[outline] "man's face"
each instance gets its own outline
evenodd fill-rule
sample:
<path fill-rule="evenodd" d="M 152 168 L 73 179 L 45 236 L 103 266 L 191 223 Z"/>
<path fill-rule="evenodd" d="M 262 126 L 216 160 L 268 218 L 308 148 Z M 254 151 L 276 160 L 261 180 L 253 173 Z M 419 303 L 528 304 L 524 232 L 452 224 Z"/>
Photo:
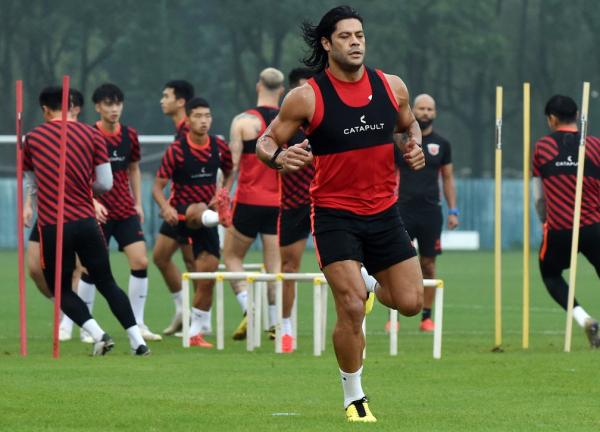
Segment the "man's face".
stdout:
<path fill-rule="evenodd" d="M 107 123 L 112 124 L 117 124 L 119 121 L 122 113 L 123 107 L 123 102 L 121 101 L 103 100 L 95 105 L 95 110 L 99 113 L 102 120 Z"/>
<path fill-rule="evenodd" d="M 188 121 L 191 129 L 194 133 L 199 135 L 203 135 L 207 134 L 210 128 L 212 122 L 212 118 L 210 108 L 203 107 L 199 107 L 192 110 L 188 117 Z"/>
<path fill-rule="evenodd" d="M 432 124 L 434 119 L 436 118 L 436 114 L 435 101 L 430 96 L 424 96 L 417 99 L 414 104 L 413 111 L 415 117 L 421 128 L 421 129 L 425 129 Z"/>
<path fill-rule="evenodd" d="M 176 98 L 173 88 L 164 88 L 160 102 L 162 110 L 165 115 L 172 115 L 176 113 L 179 108 L 185 106 L 185 100 Z"/>
<path fill-rule="evenodd" d="M 366 43 L 362 23 L 357 19 L 352 18 L 340 20 L 336 25 L 336 29 L 331 36 L 331 42 L 326 38 L 322 38 L 321 42 L 324 48 L 329 54 L 330 60 L 338 64 L 343 70 L 350 71 L 355 71 L 359 69 L 364 62 L 364 58 L 366 49 Z"/>

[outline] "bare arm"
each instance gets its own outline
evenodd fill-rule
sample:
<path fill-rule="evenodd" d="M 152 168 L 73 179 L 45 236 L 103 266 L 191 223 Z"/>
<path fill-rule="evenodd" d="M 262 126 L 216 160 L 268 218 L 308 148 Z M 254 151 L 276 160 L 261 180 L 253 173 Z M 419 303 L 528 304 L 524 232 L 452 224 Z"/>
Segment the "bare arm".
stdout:
<path fill-rule="evenodd" d="M 144 214 L 142 205 L 141 194 L 141 172 L 139 166 L 139 162 L 131 162 L 128 167 L 128 175 L 133 195 L 135 202 L 135 209 L 140 219 L 140 223 L 144 223 Z"/>
<path fill-rule="evenodd" d="M 533 187 L 533 193 L 535 208 L 537 214 L 540 221 L 544 223 L 546 219 L 546 213 L 545 198 L 541 178 L 539 177 L 532 177 Z"/>
<path fill-rule="evenodd" d="M 35 175 L 33 171 L 24 171 L 24 174 L 26 182 L 26 189 L 24 207 L 23 211 L 23 215 L 24 225 L 29 228 L 32 224 L 33 216 L 33 207 L 35 203 L 34 199 L 36 198 L 37 190 L 37 185 Z"/>
<path fill-rule="evenodd" d="M 158 205 L 160 209 L 160 214 L 166 222 L 172 225 L 176 225 L 178 221 L 177 211 L 170 204 L 165 195 L 163 191 L 167 184 L 169 180 L 161 177 L 156 177 L 152 189 L 152 195 L 155 201 Z"/>
<path fill-rule="evenodd" d="M 441 169 L 441 173 L 443 186 L 443 190 L 447 205 L 449 209 L 456 209 L 456 192 L 454 179 L 453 172 L 453 166 L 450 162 L 450 164 L 442 165 Z M 448 217 L 447 227 L 450 229 L 453 229 L 457 227 L 459 223 L 457 214 L 449 214 Z"/>

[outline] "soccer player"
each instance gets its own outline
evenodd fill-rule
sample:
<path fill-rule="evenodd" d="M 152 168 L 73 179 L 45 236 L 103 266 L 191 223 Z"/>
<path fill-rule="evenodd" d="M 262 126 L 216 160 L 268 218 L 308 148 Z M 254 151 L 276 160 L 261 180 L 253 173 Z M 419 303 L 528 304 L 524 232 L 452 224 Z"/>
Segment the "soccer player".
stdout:
<path fill-rule="evenodd" d="M 284 90 L 284 76 L 278 69 L 266 68 L 260 74 L 256 89 L 258 97 L 256 108 L 243 112 L 234 118 L 231 125 L 230 142 L 234 173 L 239 175 L 234 200 L 232 225 L 226 231 L 223 248 L 224 264 L 229 272 L 243 272 L 243 260 L 249 248 L 260 233 L 263 247 L 263 260 L 267 273 L 280 273 L 281 263 L 277 235 L 277 220 L 279 212 L 279 181 L 277 172 L 266 168 L 257 158 L 255 152 L 257 140 L 278 113 L 279 102 Z M 247 298 L 247 288 L 245 280 L 230 283 L 245 316 L 233 335 L 234 341 L 246 338 L 247 321 L 245 317 Z M 268 290 L 270 336 L 273 337 L 276 314 L 274 284 L 270 282 Z"/>
<path fill-rule="evenodd" d="M 396 202 L 396 171 L 394 159 L 394 133 L 408 132 L 408 141 L 402 145 L 403 156 L 412 169 L 424 167 L 424 156 L 420 146 L 421 132 L 410 108 L 408 90 L 400 78 L 364 66 L 365 38 L 361 17 L 352 7 L 340 6 L 328 11 L 316 26 L 303 23 L 304 39 L 312 50 L 304 61 L 306 65 L 317 70 L 318 74 L 306 84 L 291 91 L 283 102 L 280 112 L 258 141 L 257 156 L 270 166 L 284 171 L 297 171 L 314 161 L 315 175 L 310 189 L 312 228 L 318 260 L 333 293 L 338 318 L 333 333 L 334 347 L 341 374 L 346 416 L 350 422 L 376 422 L 369 408 L 361 383 L 364 338 L 362 324 L 365 314 L 372 305 L 373 294 L 368 292 L 360 272 L 361 264 L 377 279 L 375 295 L 386 306 L 408 316 L 416 315 L 421 309 L 423 293 L 422 275 L 414 248 L 404 228 Z M 306 141 L 287 148 L 282 148 L 302 124 L 306 125 Z"/>
<path fill-rule="evenodd" d="M 561 273 L 569 268 L 570 262 L 578 152 L 580 137 L 577 127 L 578 106 L 569 96 L 555 95 L 549 99 L 545 107 L 545 113 L 551 134 L 543 137 L 535 144 L 533 157 L 534 195 L 537 213 L 543 223 L 544 233 L 539 255 L 540 272 L 544 283 L 552 298 L 566 311 L 568 303 L 568 286 Z M 586 157 L 583 183 L 579 240 L 579 250 L 595 268 L 596 272 L 600 275 L 600 139 L 588 135 L 586 142 Z M 599 322 L 590 316 L 575 298 L 573 316 L 578 325 L 584 330 L 592 348 L 600 348 Z"/>
<path fill-rule="evenodd" d="M 414 98 L 413 112 L 422 132 L 422 146 L 425 157 L 425 168 L 417 171 L 410 169 L 402 157 L 396 159 L 400 172 L 400 184 L 398 204 L 401 216 L 411 240 L 418 239 L 420 265 L 424 279 L 435 279 L 435 270 L 436 256 L 442 253 L 440 241 L 443 221 L 440 199 L 439 180 L 440 174 L 444 194 L 448 208 L 447 229 L 455 229 L 458 225 L 459 210 L 456 205 L 456 200 L 450 142 L 433 130 L 433 122 L 437 115 L 435 101 L 430 95 L 422 94 Z M 420 331 L 429 332 L 434 330 L 435 325 L 431 318 L 431 310 L 435 296 L 435 287 L 425 287 L 423 308 L 420 326 Z"/>
<path fill-rule="evenodd" d="M 188 271 L 194 271 L 194 261 L 193 250 L 186 237 L 178 236 L 177 229 L 165 221 L 160 228 L 153 251 L 153 261 L 159 269 L 172 296 L 175 307 L 175 313 L 171 322 L 162 332 L 166 335 L 173 335 L 180 331 L 182 326 L 181 318 L 182 314 L 181 273 L 172 260 L 173 255 L 177 249 L 181 249 L 182 257 Z M 160 102 L 163 113 L 172 119 L 176 130 L 175 140 L 185 137 L 189 130 L 186 114 L 186 103 L 194 97 L 194 86 L 185 80 L 172 80 L 165 84 Z"/>
<path fill-rule="evenodd" d="M 220 257 L 219 238 L 216 226 L 219 221 L 218 214 L 207 208 L 215 203 L 217 173 L 220 167 L 224 174 L 225 187 L 230 189 L 232 182 L 232 167 L 231 154 L 226 142 L 217 136 L 209 135 L 212 118 L 209 105 L 203 98 L 193 98 L 185 105 L 191 131 L 170 145 L 165 154 L 155 180 L 152 191 L 154 199 L 159 206 L 161 215 L 167 224 L 174 227 L 179 236 L 191 239 L 194 255 L 194 267 L 191 271 L 206 272 L 217 271 Z M 211 327 L 211 309 L 214 280 L 201 280 L 197 285 L 191 314 L 190 345 L 211 349 L 212 345 L 203 338 Z M 172 192 L 170 199 L 165 198 L 164 190 L 170 180 Z"/>
<path fill-rule="evenodd" d="M 128 334 L 132 350 L 135 355 L 148 355 L 149 351 L 137 326 L 129 300 L 123 291 L 117 286 L 111 271 L 107 247 L 96 221 L 92 199 L 92 191 L 99 194 L 111 190 L 113 179 L 105 143 L 100 133 L 89 126 L 75 121 L 67 121 L 67 159 L 65 175 L 64 222 L 61 287 L 62 291 L 61 310 L 71 319 L 90 334 L 94 340 L 92 355 L 103 355 L 112 349 L 114 342 L 91 316 L 84 302 L 71 290 L 72 274 L 75 266 L 76 254 L 95 282 L 98 289 L 107 300 L 112 311 Z M 56 239 L 57 201 L 60 139 L 61 121 L 62 88 L 50 87 L 41 92 L 39 99 L 46 123 L 37 127 L 28 134 L 24 148 L 24 169 L 30 187 L 37 187 L 37 196 L 42 266 L 47 285 L 52 293 L 54 289 Z"/>
<path fill-rule="evenodd" d="M 314 175 L 314 165 L 308 165 L 298 172 L 282 173 L 281 180 L 280 206 L 277 226 L 281 258 L 282 272 L 287 273 L 297 273 L 300 269 L 301 261 L 306 245 L 307 237 L 310 232 L 310 204 L 309 187 Z M 288 353 L 293 351 L 293 334 L 291 314 L 295 298 L 295 282 L 286 279 L 283 283 L 283 296 L 282 351 Z M 314 75 L 313 71 L 307 68 L 295 68 L 288 74 L 288 82 L 291 90 L 304 84 Z M 305 138 L 303 131 L 299 130 L 291 140 L 290 145 L 301 143 Z"/>
<path fill-rule="evenodd" d="M 113 186 L 111 190 L 97 197 L 101 227 L 107 244 L 114 236 L 120 251 L 124 252 L 129 262 L 130 274 L 128 291 L 135 318 L 145 341 L 162 341 L 161 336 L 151 332 L 144 322 L 144 312 L 148 289 L 147 267 L 148 267 L 145 239 L 141 225 L 144 216 L 141 198 L 141 175 L 139 167 L 140 149 L 137 130 L 119 123 L 123 111 L 124 95 L 120 88 L 113 84 L 107 83 L 98 87 L 91 98 L 101 118 L 95 125 L 105 139 L 113 176 Z M 92 312 L 95 294 L 94 282 L 87 273 L 83 273 L 79 285 L 78 293 Z"/>

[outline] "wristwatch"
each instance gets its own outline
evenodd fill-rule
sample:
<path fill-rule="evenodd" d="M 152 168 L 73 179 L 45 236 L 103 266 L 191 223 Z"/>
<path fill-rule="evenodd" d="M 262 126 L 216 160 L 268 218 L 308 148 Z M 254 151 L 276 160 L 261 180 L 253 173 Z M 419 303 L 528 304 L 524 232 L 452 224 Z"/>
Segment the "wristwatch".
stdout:
<path fill-rule="evenodd" d="M 459 216 L 460 214 L 459 209 L 457 208 L 450 208 L 452 209 L 448 209 L 448 215 Z"/>

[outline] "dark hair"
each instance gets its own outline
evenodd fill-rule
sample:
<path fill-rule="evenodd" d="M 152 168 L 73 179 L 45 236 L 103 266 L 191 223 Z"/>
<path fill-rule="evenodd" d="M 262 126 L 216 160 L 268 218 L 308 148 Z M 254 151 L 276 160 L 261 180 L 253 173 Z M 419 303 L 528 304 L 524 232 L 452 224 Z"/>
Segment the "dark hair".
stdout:
<path fill-rule="evenodd" d="M 173 89 L 174 94 L 176 99 L 185 99 L 186 102 L 190 101 L 194 96 L 194 88 L 192 84 L 187 81 L 183 80 L 171 80 L 165 84 L 164 89 L 169 88 Z"/>
<path fill-rule="evenodd" d="M 295 68 L 290 71 L 288 75 L 288 82 L 291 89 L 298 86 L 301 79 L 307 79 L 311 78 L 314 74 L 311 69 L 299 67 L 300 68 Z"/>
<path fill-rule="evenodd" d="M 328 55 L 321 43 L 321 39 L 324 37 L 331 41 L 331 36 L 334 32 L 337 24 L 340 20 L 353 18 L 358 20 L 362 23 L 363 19 L 355 9 L 349 6 L 343 5 L 334 8 L 327 12 L 321 19 L 318 25 L 314 26 L 309 21 L 304 21 L 301 26 L 304 41 L 308 46 L 309 50 L 306 55 L 302 60 L 305 65 L 314 71 L 319 72 L 326 68 L 328 61 Z"/>
<path fill-rule="evenodd" d="M 84 96 L 79 90 L 72 88 L 70 90 L 70 101 L 72 106 L 75 107 L 83 108 L 84 104 Z"/>
<path fill-rule="evenodd" d="M 120 88 L 114 84 L 110 83 L 104 83 L 94 90 L 92 97 L 92 101 L 96 104 L 105 101 L 113 103 L 118 103 L 124 101 L 124 95 Z"/>
<path fill-rule="evenodd" d="M 61 110 L 62 106 L 62 87 L 55 86 L 51 86 L 43 89 L 40 94 L 38 99 L 39 101 L 40 107 L 46 106 L 48 108 L 53 111 L 57 111 Z M 73 91 L 71 88 L 70 93 L 69 101 L 70 103 L 70 107 L 74 105 L 73 96 Z"/>
<path fill-rule="evenodd" d="M 554 115 L 560 123 L 574 123 L 577 119 L 577 115 L 578 107 L 575 101 L 571 97 L 560 95 L 553 95 L 548 101 L 545 107 L 545 115 L 547 116 Z"/>
<path fill-rule="evenodd" d="M 210 106 L 208 102 L 204 99 L 199 97 L 194 97 L 186 103 L 185 109 L 186 111 L 186 115 L 190 115 L 193 110 L 200 107 L 206 108 L 210 108 Z"/>

